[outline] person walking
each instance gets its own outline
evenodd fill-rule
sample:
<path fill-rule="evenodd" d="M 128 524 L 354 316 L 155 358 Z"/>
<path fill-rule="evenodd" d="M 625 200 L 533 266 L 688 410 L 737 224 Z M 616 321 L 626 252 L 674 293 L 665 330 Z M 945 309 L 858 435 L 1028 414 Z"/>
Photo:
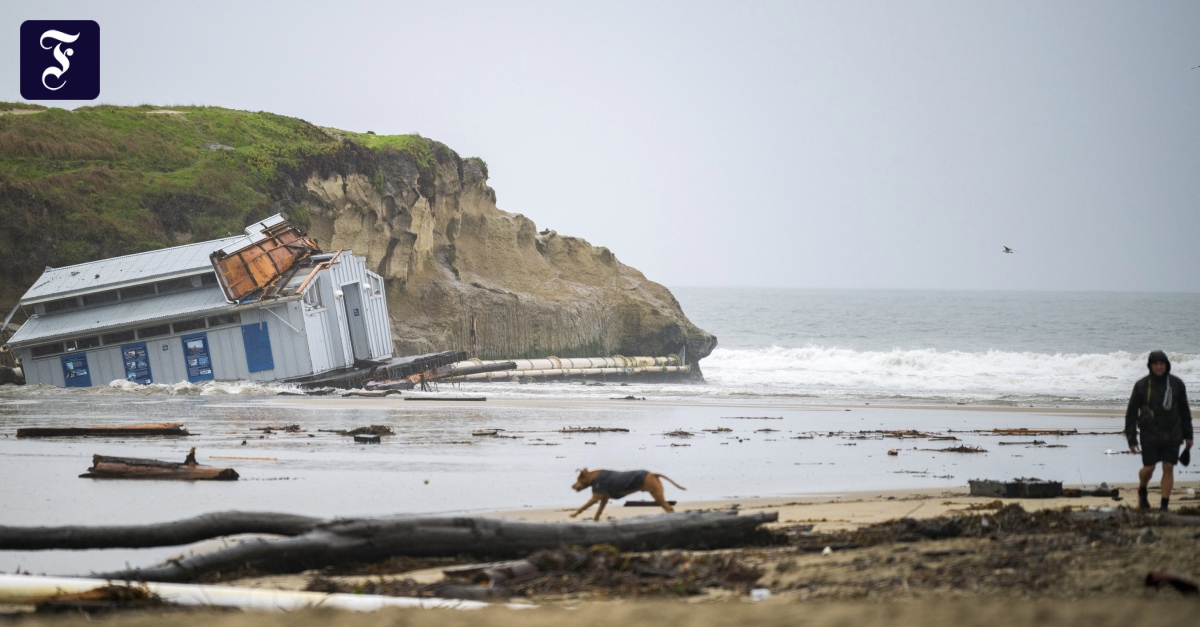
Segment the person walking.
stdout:
<path fill-rule="evenodd" d="M 1174 465 L 1180 461 L 1180 443 L 1184 444 L 1183 461 L 1187 465 L 1193 443 L 1193 426 L 1185 388 L 1183 381 L 1170 373 L 1170 362 L 1165 352 L 1155 350 L 1148 355 L 1148 368 L 1151 373 L 1136 383 L 1128 405 L 1125 420 L 1125 432 L 1131 453 L 1141 453 L 1142 467 L 1139 472 L 1138 500 L 1140 509 L 1150 509 L 1148 486 L 1157 464 L 1161 463 L 1162 469 L 1160 510 L 1167 511 L 1174 481 Z"/>

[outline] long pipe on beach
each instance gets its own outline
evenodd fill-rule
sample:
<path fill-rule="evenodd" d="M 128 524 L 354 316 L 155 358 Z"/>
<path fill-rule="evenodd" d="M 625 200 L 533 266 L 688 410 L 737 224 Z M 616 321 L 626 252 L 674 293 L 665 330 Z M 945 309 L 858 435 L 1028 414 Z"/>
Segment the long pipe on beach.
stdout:
<path fill-rule="evenodd" d="M 454 369 L 465 369 L 472 366 L 485 366 L 510 362 L 516 365 L 511 369 L 519 371 L 540 370 L 575 369 L 610 368 L 667 367 L 682 365 L 678 356 L 674 355 L 655 357 L 644 356 L 630 357 L 617 355 L 612 357 L 566 358 L 550 357 L 540 359 L 486 360 L 469 360 L 452 364 Z"/>
<path fill-rule="evenodd" d="M 281 590 L 214 585 L 209 585 L 138 582 L 136 586 L 145 588 L 147 592 L 157 595 L 167 602 L 187 606 L 225 607 L 277 611 L 292 611 L 306 608 L 325 607 L 357 611 L 373 611 L 387 607 L 477 609 L 489 606 L 485 602 L 434 598 L 420 598 Z M 23 604 L 34 603 L 63 594 L 79 594 L 119 583 L 103 579 L 14 575 L 0 574 L 0 602 Z"/>
<path fill-rule="evenodd" d="M 691 369 L 690 365 L 682 366 L 656 366 L 634 367 L 558 368 L 523 370 L 510 370 L 472 374 L 458 377 L 463 380 L 474 381 L 479 380 L 486 381 L 505 380 L 513 378 L 536 377 L 623 375 L 630 375 L 650 373 L 688 373 Z"/>

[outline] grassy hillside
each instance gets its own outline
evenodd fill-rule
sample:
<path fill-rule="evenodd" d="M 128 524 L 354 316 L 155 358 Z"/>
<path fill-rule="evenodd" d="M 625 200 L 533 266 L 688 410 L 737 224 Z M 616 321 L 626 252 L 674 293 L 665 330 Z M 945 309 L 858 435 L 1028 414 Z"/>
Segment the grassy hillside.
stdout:
<path fill-rule="evenodd" d="M 215 107 L 95 106 L 68 111 L 18 103 L 0 103 L 0 261 L 6 269 L 0 282 L 0 306 L 5 313 L 46 266 L 59 266 L 240 233 L 245 225 L 279 211 L 289 212 L 294 222 L 306 227 L 308 216 L 287 200 L 290 187 L 307 172 L 337 163 L 348 152 L 367 157 L 376 150 L 396 150 L 409 154 L 422 170 L 431 167 L 441 145 L 416 135 L 378 136 L 322 128 L 302 120 L 264 112 L 244 112 Z"/>

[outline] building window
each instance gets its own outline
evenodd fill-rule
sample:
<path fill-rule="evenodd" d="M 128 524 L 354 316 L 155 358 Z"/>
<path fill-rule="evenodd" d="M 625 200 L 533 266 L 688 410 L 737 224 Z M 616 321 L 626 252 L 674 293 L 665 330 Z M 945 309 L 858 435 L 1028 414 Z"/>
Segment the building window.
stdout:
<path fill-rule="evenodd" d="M 137 334 L 139 339 L 144 339 L 168 335 L 171 333 L 170 329 L 170 325 L 166 324 L 137 329 Z"/>
<path fill-rule="evenodd" d="M 108 290 L 106 291 L 84 295 L 83 300 L 85 306 L 93 306 L 116 302 L 118 299 L 118 294 L 117 290 Z"/>
<path fill-rule="evenodd" d="M 209 317 L 207 320 L 209 327 L 213 327 L 237 324 L 240 324 L 240 314 L 236 312 L 229 314 L 225 314 Z"/>
<path fill-rule="evenodd" d="M 368 274 L 368 278 L 370 283 L 371 296 L 382 296 L 382 282 L 379 276 Z"/>
<path fill-rule="evenodd" d="M 46 313 L 69 310 L 78 308 L 80 306 L 77 298 L 73 297 L 46 302 L 44 306 Z"/>
<path fill-rule="evenodd" d="M 69 340 L 64 343 L 66 351 L 71 352 L 69 351 L 85 350 L 89 348 L 94 348 L 100 346 L 100 340 L 99 336 L 91 336 L 93 337 L 81 338 L 74 340 Z"/>
<path fill-rule="evenodd" d="M 303 297 L 304 302 L 314 309 L 324 307 L 322 295 L 319 282 L 314 282 L 308 286 Z"/>
<path fill-rule="evenodd" d="M 205 319 L 194 319 L 185 321 L 177 322 L 172 325 L 176 334 L 197 329 L 201 329 L 205 328 Z"/>
<path fill-rule="evenodd" d="M 123 343 L 131 341 L 135 339 L 135 335 L 133 330 L 124 331 L 111 333 L 100 336 L 105 345 L 110 345 Z"/>
<path fill-rule="evenodd" d="M 126 300 L 154 295 L 155 291 L 154 284 L 143 284 L 120 289 L 120 296 L 121 300 Z"/>
<path fill-rule="evenodd" d="M 192 289 L 194 287 L 191 277 L 184 277 L 163 281 L 157 282 L 158 293 L 161 294 L 176 292 Z"/>
<path fill-rule="evenodd" d="M 210 273 L 201 275 L 201 286 L 206 286 L 217 285 L 218 281 L 217 277 L 215 273 Z"/>
<path fill-rule="evenodd" d="M 41 357 L 65 352 L 63 343 L 46 344 L 32 347 L 32 357 Z"/>

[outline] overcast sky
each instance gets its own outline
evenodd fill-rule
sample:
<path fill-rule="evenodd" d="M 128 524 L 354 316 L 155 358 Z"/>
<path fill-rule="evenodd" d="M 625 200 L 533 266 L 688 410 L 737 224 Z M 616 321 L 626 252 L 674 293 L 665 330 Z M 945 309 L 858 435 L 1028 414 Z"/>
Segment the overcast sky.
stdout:
<path fill-rule="evenodd" d="M 326 126 L 384 134 L 417 132 L 487 161 L 501 210 L 526 214 L 540 227 L 585 238 L 667 286 L 735 286 L 1200 291 L 1200 68 L 1200 2 L 897 2 L 419 2 L 0 2 L 0 100 L 19 100 L 17 33 L 26 19 L 95 19 L 102 30 L 102 103 L 200 104 L 277 112 Z"/>

